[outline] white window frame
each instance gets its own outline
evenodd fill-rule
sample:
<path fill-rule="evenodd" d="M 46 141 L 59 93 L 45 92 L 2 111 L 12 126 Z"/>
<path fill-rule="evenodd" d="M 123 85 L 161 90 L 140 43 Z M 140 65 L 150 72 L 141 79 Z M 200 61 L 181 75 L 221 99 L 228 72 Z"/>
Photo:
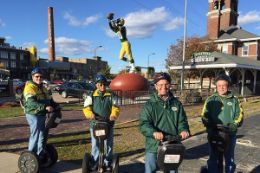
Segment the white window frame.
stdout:
<path fill-rule="evenodd" d="M 242 50 L 242 56 L 248 56 L 249 54 L 249 45 L 243 45 Z M 246 51 L 246 55 L 245 53 Z M 245 49 L 246 49 L 246 50 L 245 51 Z"/>
<path fill-rule="evenodd" d="M 11 68 L 16 68 L 16 61 L 11 61 Z"/>

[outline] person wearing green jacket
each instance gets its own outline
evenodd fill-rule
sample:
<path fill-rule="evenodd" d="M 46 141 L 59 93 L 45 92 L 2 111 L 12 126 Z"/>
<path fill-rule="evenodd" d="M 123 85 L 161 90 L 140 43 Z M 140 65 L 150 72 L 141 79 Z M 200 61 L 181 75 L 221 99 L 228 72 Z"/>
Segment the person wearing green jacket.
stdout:
<path fill-rule="evenodd" d="M 105 167 L 106 171 L 110 171 L 112 170 L 111 163 L 112 165 L 113 149 L 113 143 L 114 131 L 113 126 L 116 119 L 118 118 L 119 114 L 119 108 L 117 103 L 118 101 L 117 97 L 111 92 L 107 90 L 106 91 L 107 80 L 105 76 L 100 74 L 97 74 L 95 78 L 96 88 L 96 90 L 89 96 L 85 99 L 84 104 L 83 112 L 85 116 L 89 121 L 90 119 L 90 125 L 91 141 L 92 147 L 91 154 L 92 158 L 91 162 L 93 163 L 91 168 L 93 171 L 97 171 L 99 152 L 100 154 L 99 147 L 99 142 L 94 136 L 93 128 L 95 123 L 95 119 L 101 117 L 107 120 L 109 124 L 108 132 L 108 136 L 106 140 L 105 139 L 106 156 L 105 160 L 104 160 L 106 168 Z"/>
<path fill-rule="evenodd" d="M 171 77 L 166 73 L 159 73 L 154 76 L 154 83 L 156 91 L 153 94 L 148 102 L 144 106 L 140 114 L 140 129 L 141 133 L 145 136 L 146 140 L 145 145 L 145 173 L 155 173 L 158 168 L 156 163 L 157 159 L 157 151 L 159 143 L 161 142 L 166 135 L 180 135 L 184 139 L 189 138 L 189 127 L 187 119 L 186 114 L 181 103 L 178 99 L 174 97 L 170 90 Z M 171 170 L 171 173 L 176 171 Z"/>
<path fill-rule="evenodd" d="M 214 128 L 217 124 L 221 124 L 229 127 L 231 132 L 230 133 L 230 142 L 227 150 L 224 154 L 225 160 L 225 173 L 234 173 L 236 166 L 234 157 L 234 153 L 236 142 L 236 136 L 237 128 L 242 125 L 244 111 L 237 97 L 234 96 L 232 92 L 228 90 L 231 81 L 230 80 L 229 76 L 224 74 L 220 74 L 216 79 L 216 93 L 215 93 L 206 99 L 202 112 L 202 121 L 207 131 L 209 138 L 212 133 Z M 212 173 L 218 172 L 218 156 L 220 153 L 216 151 L 209 145 L 209 158 L 207 162 L 209 172 Z"/>
<path fill-rule="evenodd" d="M 25 87 L 23 91 L 23 97 L 22 101 L 24 110 L 26 117 L 28 123 L 30 128 L 30 134 L 28 150 L 33 152 L 39 156 L 40 161 L 44 161 L 46 155 L 44 150 L 45 132 L 45 127 L 46 113 L 51 112 L 53 111 L 55 106 L 57 106 L 57 105 L 49 94 L 47 89 L 44 87 L 42 82 L 43 76 L 43 71 L 41 68 L 37 67 L 32 70 L 31 75 L 32 75 L 32 79 L 31 81 L 27 81 Z"/>

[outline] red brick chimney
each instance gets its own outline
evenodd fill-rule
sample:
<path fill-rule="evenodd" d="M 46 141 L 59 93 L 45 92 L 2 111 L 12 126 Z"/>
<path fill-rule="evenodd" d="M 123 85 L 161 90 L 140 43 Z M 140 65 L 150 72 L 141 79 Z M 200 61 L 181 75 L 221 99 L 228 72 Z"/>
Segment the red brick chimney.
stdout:
<path fill-rule="evenodd" d="M 53 13 L 53 9 L 52 7 L 48 7 L 48 61 L 51 62 L 55 61 L 55 43 L 54 28 Z"/>

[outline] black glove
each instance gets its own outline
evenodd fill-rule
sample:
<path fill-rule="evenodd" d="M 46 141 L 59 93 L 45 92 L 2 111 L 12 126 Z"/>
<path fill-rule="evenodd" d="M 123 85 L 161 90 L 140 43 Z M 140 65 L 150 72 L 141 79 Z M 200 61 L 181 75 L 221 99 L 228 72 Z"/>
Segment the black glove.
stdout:
<path fill-rule="evenodd" d="M 237 128 L 238 128 L 236 124 L 232 123 L 229 123 L 228 125 L 230 133 L 232 134 L 236 134 L 237 130 Z"/>

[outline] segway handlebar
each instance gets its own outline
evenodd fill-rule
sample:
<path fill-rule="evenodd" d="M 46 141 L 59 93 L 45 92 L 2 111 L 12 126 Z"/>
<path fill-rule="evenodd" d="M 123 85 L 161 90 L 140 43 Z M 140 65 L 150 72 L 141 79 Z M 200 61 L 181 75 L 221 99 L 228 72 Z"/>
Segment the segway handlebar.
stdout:
<path fill-rule="evenodd" d="M 177 143 L 181 142 L 182 138 L 180 135 L 165 135 L 162 141 L 164 143 Z"/>
<path fill-rule="evenodd" d="M 93 120 L 100 122 L 109 122 L 109 119 L 106 117 L 99 116 L 95 116 L 95 119 Z"/>

